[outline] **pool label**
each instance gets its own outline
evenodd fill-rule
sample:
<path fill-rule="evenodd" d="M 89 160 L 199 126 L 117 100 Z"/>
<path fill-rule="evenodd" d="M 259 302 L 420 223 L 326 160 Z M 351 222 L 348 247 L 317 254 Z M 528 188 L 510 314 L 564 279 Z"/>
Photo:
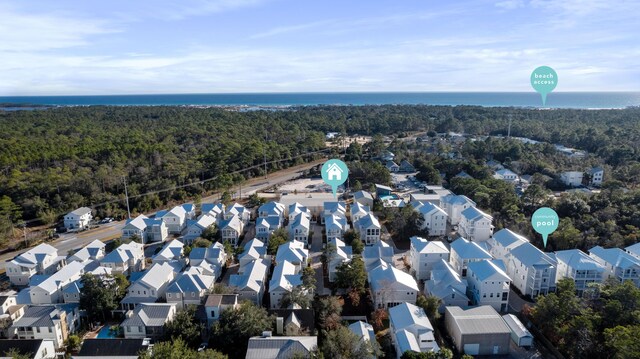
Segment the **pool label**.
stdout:
<path fill-rule="evenodd" d="M 348 175 L 348 170 L 347 166 L 343 161 L 336 159 L 330 159 L 324 163 L 321 170 L 321 174 L 324 181 L 326 183 L 332 187 L 334 198 L 337 196 L 337 190 L 338 186 L 342 185 L 347 179 Z"/>
<path fill-rule="evenodd" d="M 542 98 L 543 106 L 545 106 L 547 94 L 553 91 L 557 85 L 558 81 L 558 77 L 556 72 L 550 67 L 546 66 L 540 66 L 533 71 L 531 75 L 530 81 L 532 86 L 536 92 L 540 93 Z"/>
<path fill-rule="evenodd" d="M 559 218 L 557 214 L 553 209 L 546 207 L 542 207 L 535 211 L 531 219 L 531 223 L 534 230 L 543 236 L 543 241 L 545 249 L 547 244 L 548 239 L 548 235 L 554 232 L 558 227 L 559 222 Z"/>

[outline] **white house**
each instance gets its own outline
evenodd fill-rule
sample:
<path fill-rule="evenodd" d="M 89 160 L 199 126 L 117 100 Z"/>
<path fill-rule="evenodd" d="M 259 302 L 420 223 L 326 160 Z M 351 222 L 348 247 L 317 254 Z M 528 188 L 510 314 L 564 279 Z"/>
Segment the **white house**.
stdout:
<path fill-rule="evenodd" d="M 389 264 L 393 264 L 394 249 L 382 240 L 371 246 L 366 246 L 363 251 L 362 258 L 368 271 L 378 266 L 380 262 L 384 262 Z"/>
<path fill-rule="evenodd" d="M 496 170 L 493 176 L 495 179 L 499 179 L 511 183 L 516 182 L 519 180 L 519 176 L 515 173 L 508 169 L 504 168 L 502 169 Z"/>
<path fill-rule="evenodd" d="M 235 247 L 239 244 L 239 239 L 242 233 L 243 233 L 244 225 L 239 216 L 235 215 L 227 219 L 220 221 L 220 229 L 222 242 L 227 241 Z"/>
<path fill-rule="evenodd" d="M 359 203 L 356 202 L 350 206 L 350 216 L 352 223 L 356 223 L 358 221 L 363 217 L 367 215 L 371 212 L 369 206 L 363 205 Z"/>
<path fill-rule="evenodd" d="M 68 263 L 75 261 L 82 262 L 86 262 L 90 260 L 98 260 L 102 259 L 105 255 L 105 243 L 101 241 L 96 239 L 84 247 L 68 257 L 67 260 Z"/>
<path fill-rule="evenodd" d="M 346 212 L 347 214 L 346 207 L 346 203 L 341 201 L 333 201 L 329 202 L 324 202 L 323 207 L 323 215 L 324 217 L 328 216 L 335 215 L 342 217 L 346 217 Z"/>
<path fill-rule="evenodd" d="M 176 239 L 167 243 L 152 259 L 152 263 L 157 264 L 155 263 L 171 262 L 176 263 L 176 262 L 180 263 L 183 268 L 186 264 L 183 258 L 184 250 L 184 244 L 180 240 Z"/>
<path fill-rule="evenodd" d="M 594 259 L 605 268 L 604 276 L 608 278 L 612 277 L 617 279 L 618 281 L 623 282 L 630 279 L 635 285 L 640 287 L 640 260 L 636 257 L 618 248 L 610 248 L 606 249 L 597 245 L 596 247 L 589 249 L 590 257 Z"/>
<path fill-rule="evenodd" d="M 480 210 L 475 207 L 471 207 L 461 211 L 461 220 L 459 224 L 459 231 L 461 235 L 470 240 L 476 242 L 480 242 L 487 241 L 492 236 L 494 227 L 492 223 L 493 217 Z"/>
<path fill-rule="evenodd" d="M 416 205 L 415 210 L 419 212 L 423 219 L 423 223 L 422 228 L 427 230 L 429 236 L 444 236 L 446 233 L 446 228 L 448 216 L 446 212 L 441 208 L 436 205 L 429 202 L 418 202 L 417 207 Z"/>
<path fill-rule="evenodd" d="M 360 235 L 360 239 L 367 245 L 371 245 L 376 243 L 380 241 L 381 229 L 380 223 L 376 217 L 372 213 L 368 213 L 368 214 L 362 217 L 354 224 L 354 228 Z"/>
<path fill-rule="evenodd" d="M 286 261 L 296 266 L 296 272 L 302 271 L 301 270 L 308 265 L 307 264 L 309 257 L 309 251 L 304 248 L 304 243 L 297 241 L 288 241 L 278 247 L 275 258 L 275 263 L 281 263 Z"/>
<path fill-rule="evenodd" d="M 302 243 L 308 244 L 308 240 L 310 233 L 310 217 L 306 212 L 298 213 L 294 220 L 289 223 L 289 239 L 304 242 Z"/>
<path fill-rule="evenodd" d="M 396 355 L 399 359 L 405 351 L 422 352 L 439 352 L 440 349 L 435 339 L 434 333 L 434 329 L 423 309 L 411 303 L 402 303 L 389 309 L 389 331 L 396 350 Z"/>
<path fill-rule="evenodd" d="M 419 290 L 415 279 L 409 274 L 394 267 L 382 261 L 377 267 L 368 272 L 368 277 L 373 301 L 376 308 L 390 308 L 401 303 L 415 303 Z"/>
<path fill-rule="evenodd" d="M 178 234 L 182 233 L 186 226 L 186 222 L 188 218 L 188 214 L 184 206 L 177 206 L 168 211 L 158 211 L 155 217 L 161 219 L 167 225 L 169 233 Z"/>
<path fill-rule="evenodd" d="M 176 303 L 177 309 L 182 309 L 188 305 L 198 305 L 202 304 L 203 299 L 214 286 L 215 277 L 211 275 L 207 275 L 201 268 L 195 267 L 191 267 L 186 271 L 179 274 L 175 279 L 166 289 L 166 299 L 167 303 Z"/>
<path fill-rule="evenodd" d="M 132 272 L 142 271 L 145 267 L 144 249 L 143 245 L 135 242 L 129 242 L 131 243 L 122 244 L 104 257 L 100 262 L 102 266 L 109 268 L 115 273 L 128 275 Z"/>
<path fill-rule="evenodd" d="M 602 184 L 604 177 L 604 169 L 601 167 L 594 167 L 589 171 L 590 179 L 590 185 L 593 186 L 598 187 Z"/>
<path fill-rule="evenodd" d="M 303 205 L 298 202 L 295 202 L 288 206 L 288 215 L 289 221 L 290 223 L 294 221 L 296 217 L 300 214 L 302 214 L 308 217 L 309 218 L 311 218 L 311 212 L 309 208 Z"/>
<path fill-rule="evenodd" d="M 251 211 L 245 207 L 238 203 L 234 203 L 234 204 L 226 208 L 226 210 L 223 216 L 223 220 L 230 220 L 233 216 L 237 216 L 244 226 L 248 224 L 251 218 Z"/>
<path fill-rule="evenodd" d="M 240 268 L 244 266 L 255 260 L 263 259 L 266 255 L 267 249 L 264 243 L 258 239 L 254 238 L 245 244 L 243 253 L 238 256 Z"/>
<path fill-rule="evenodd" d="M 429 241 L 421 237 L 414 236 L 410 238 L 410 249 L 409 253 L 411 265 L 411 273 L 419 280 L 425 280 L 430 277 L 430 273 L 434 265 L 442 260 L 449 261 L 450 252 L 442 241 Z"/>
<path fill-rule="evenodd" d="M 277 264 L 273 272 L 272 278 L 269 284 L 270 306 L 271 309 L 276 309 L 281 307 L 281 302 L 284 294 L 291 291 L 295 287 L 302 285 L 302 279 L 297 266 L 285 260 L 286 261 L 276 261 Z"/>
<path fill-rule="evenodd" d="M 373 207 L 373 198 L 372 194 L 366 191 L 362 190 L 354 193 L 353 194 L 354 203 L 359 203 L 360 205 L 367 206 L 370 208 Z"/>
<path fill-rule="evenodd" d="M 6 291 L 3 296 L 0 296 L 0 338 L 14 338 L 16 329 L 13 327 L 13 323 L 23 316 L 25 309 L 25 305 L 17 304 L 17 292 L 13 291 Z"/>
<path fill-rule="evenodd" d="M 259 217 L 256 219 L 255 232 L 256 237 L 266 242 L 270 239 L 272 233 L 281 227 L 282 221 L 280 217 L 274 216 L 267 217 Z"/>
<path fill-rule="evenodd" d="M 604 266 L 594 259 L 578 249 L 569 249 L 571 250 L 555 251 L 555 257 L 557 264 L 556 282 L 562 278 L 570 278 L 574 280 L 577 292 L 581 295 L 585 289 L 587 289 L 590 283 L 601 283 L 605 270 Z"/>
<path fill-rule="evenodd" d="M 450 262 L 452 266 L 463 278 L 467 278 L 467 270 L 468 264 L 476 261 L 480 261 L 484 259 L 492 259 L 493 257 L 484 249 L 475 242 L 469 241 L 461 237 L 451 243 L 450 250 L 451 250 L 450 257 Z"/>
<path fill-rule="evenodd" d="M 29 280 L 32 276 L 37 274 L 44 275 L 49 275 L 58 271 L 65 263 L 65 256 L 58 256 L 57 249 L 47 244 L 43 243 L 21 254 L 6 262 L 6 274 L 13 285 L 21 286 L 25 286 L 29 284 Z"/>
<path fill-rule="evenodd" d="M 7 355 L 11 350 L 15 350 L 17 354 L 23 357 L 33 359 L 52 359 L 56 358 L 56 352 L 53 341 L 41 339 L 2 339 L 0 342 L 0 354 Z M 8 356 L 3 358 L 9 358 Z"/>
<path fill-rule="evenodd" d="M 201 215 L 205 215 L 206 214 L 212 216 L 216 219 L 216 223 L 223 217 L 226 207 L 223 203 L 202 203 L 201 206 Z"/>
<path fill-rule="evenodd" d="M 229 286 L 234 289 L 234 293 L 238 293 L 238 301 L 248 300 L 258 305 L 262 305 L 262 299 L 264 294 L 268 271 L 271 265 L 271 261 L 268 259 L 261 259 L 259 260 L 255 260 L 239 268 L 238 273 L 230 275 Z"/>
<path fill-rule="evenodd" d="M 25 308 L 23 316 L 14 322 L 12 327 L 16 333 L 17 339 L 40 339 L 53 341 L 55 349 L 59 349 L 64 347 L 64 343 L 69 334 L 75 333 L 79 328 L 79 315 L 77 306 L 71 307 L 67 305 L 58 306 L 56 305 L 30 305 Z"/>
<path fill-rule="evenodd" d="M 487 242 L 490 246 L 490 253 L 494 258 L 502 260 L 504 263 L 508 263 L 508 258 L 511 250 L 521 245 L 529 242 L 529 240 L 523 236 L 516 233 L 510 230 L 505 228 L 495 233 L 491 239 Z"/>
<path fill-rule="evenodd" d="M 203 232 L 210 227 L 214 226 L 218 218 L 209 214 L 203 214 L 196 220 L 188 220 L 187 231 L 184 237 L 187 240 L 193 240 L 199 237 L 201 237 Z"/>
<path fill-rule="evenodd" d="M 157 218 L 151 219 L 144 215 L 140 215 L 133 219 L 128 219 L 125 225 L 122 229 L 122 237 L 126 239 L 136 235 L 145 243 L 152 242 L 163 242 L 169 236 L 169 230 L 166 223 L 161 219 Z"/>
<path fill-rule="evenodd" d="M 30 286 L 29 293 L 31 304 L 53 304 L 63 302 L 63 296 L 62 291 L 64 287 L 79 279 L 84 273 L 85 263 L 74 261 L 63 267 L 57 272 L 35 285 Z"/>
<path fill-rule="evenodd" d="M 127 293 L 121 304 L 123 309 L 132 309 L 140 303 L 152 303 L 165 298 L 166 289 L 170 282 L 173 281 L 177 274 L 176 268 L 167 262 L 163 263 L 154 264 L 139 278 L 128 287 Z"/>
<path fill-rule="evenodd" d="M 343 171 L 337 164 L 333 163 L 332 162 L 326 170 L 327 174 L 326 175 L 328 180 L 333 181 L 338 181 L 342 180 L 343 176 Z"/>
<path fill-rule="evenodd" d="M 461 219 L 461 212 L 470 207 L 475 207 L 476 203 L 467 197 L 463 195 L 457 195 L 449 194 L 441 197 L 441 203 L 443 208 L 447 214 L 449 220 L 452 225 L 458 225 Z"/>
<path fill-rule="evenodd" d="M 583 177 L 584 173 L 580 171 L 565 171 L 560 174 L 560 180 L 567 186 L 573 187 L 577 187 L 582 185 Z"/>
<path fill-rule="evenodd" d="M 164 325 L 174 319 L 176 312 L 176 303 L 146 303 L 138 306 L 133 310 L 127 312 L 125 319 L 121 324 L 125 338 L 144 338 L 159 339 L 164 333 Z"/>
<path fill-rule="evenodd" d="M 189 263 L 191 267 L 199 267 L 203 269 L 206 274 L 211 275 L 217 278 L 221 273 L 222 269 L 226 264 L 229 255 L 224 251 L 224 246 L 218 242 L 217 242 L 206 248 L 199 247 L 197 248 L 193 248 L 189 254 Z"/>
<path fill-rule="evenodd" d="M 471 295 L 470 298 L 473 305 L 490 305 L 497 311 L 502 312 L 506 312 L 508 308 L 508 301 L 511 278 L 506 274 L 503 262 L 500 260 L 481 260 L 483 261 L 473 262 L 469 264 L 467 273 L 468 291 Z"/>
<path fill-rule="evenodd" d="M 442 302 L 439 308 L 439 313 L 444 313 L 445 306 L 460 306 L 465 307 L 469 305 L 470 301 L 466 294 L 467 290 L 467 280 L 463 279 L 453 268 L 448 262 L 443 259 L 434 265 L 431 271 L 429 279 L 425 281 L 424 292 L 425 296 L 434 296 L 440 298 Z"/>
<path fill-rule="evenodd" d="M 336 278 L 337 269 L 342 263 L 350 261 L 352 257 L 352 247 L 345 244 L 341 239 L 334 238 L 328 242 L 328 245 L 333 245 L 336 251 L 331 256 L 328 261 L 328 273 L 330 282 L 334 282 Z"/>
<path fill-rule="evenodd" d="M 276 217 L 280 219 L 281 223 L 284 219 L 285 213 L 285 205 L 281 203 L 273 201 L 271 201 L 261 205 L 258 209 L 258 217 Z"/>
<path fill-rule="evenodd" d="M 346 217 L 342 216 L 334 215 L 329 215 L 324 217 L 326 237 L 331 238 L 335 237 L 336 238 L 342 239 L 344 234 L 349 228 Z"/>
<path fill-rule="evenodd" d="M 525 243 L 511 250 L 506 264 L 508 276 L 512 279 L 513 283 L 520 291 L 524 295 L 528 295 L 534 298 L 540 295 L 545 295 L 555 290 L 557 264 L 554 259 L 531 244 Z"/>
<path fill-rule="evenodd" d="M 625 248 L 625 251 L 630 254 L 639 259 L 640 259 L 640 242 L 629 246 Z"/>
<path fill-rule="evenodd" d="M 372 325 L 368 323 L 361 321 L 356 321 L 348 326 L 349 330 L 355 334 L 360 340 L 363 343 L 369 342 L 370 343 L 377 344 L 376 339 L 375 333 Z M 371 357 L 374 358 L 374 356 Z"/>
<path fill-rule="evenodd" d="M 68 213 L 64 217 L 64 224 L 65 228 L 70 229 L 82 229 L 87 227 L 93 218 L 91 209 L 87 207 L 82 207 Z"/>

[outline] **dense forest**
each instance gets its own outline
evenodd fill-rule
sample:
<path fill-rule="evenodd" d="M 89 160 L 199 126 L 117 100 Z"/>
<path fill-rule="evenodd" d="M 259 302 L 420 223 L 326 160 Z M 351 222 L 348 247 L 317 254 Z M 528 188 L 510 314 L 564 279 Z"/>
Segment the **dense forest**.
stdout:
<path fill-rule="evenodd" d="M 28 111 L 0 112 L 0 233 L 6 234 L 12 223 L 38 218 L 44 223 L 53 223 L 60 214 L 83 205 L 108 204 L 97 207 L 99 217 L 123 215 L 123 177 L 128 182 L 133 212 L 142 212 L 161 206 L 171 200 L 179 201 L 209 191 L 229 188 L 234 182 L 263 174 L 265 157 L 269 164 L 269 172 L 321 156 L 316 152 L 325 149 L 325 132 L 368 135 L 381 134 L 402 137 L 413 131 L 447 132 L 452 131 L 483 135 L 506 134 L 510 117 L 512 121 L 511 134 L 582 149 L 600 157 L 617 171 L 640 169 L 640 109 L 608 110 L 581 110 L 567 109 L 549 110 L 471 107 L 389 105 L 385 106 L 316 106 L 292 108 L 280 111 L 230 111 L 218 108 L 160 107 L 69 107 Z M 464 153 L 480 157 L 483 149 L 466 148 Z M 145 196 L 135 195 L 174 187 L 178 188 Z M 238 174 L 234 171 L 251 168 Z"/>

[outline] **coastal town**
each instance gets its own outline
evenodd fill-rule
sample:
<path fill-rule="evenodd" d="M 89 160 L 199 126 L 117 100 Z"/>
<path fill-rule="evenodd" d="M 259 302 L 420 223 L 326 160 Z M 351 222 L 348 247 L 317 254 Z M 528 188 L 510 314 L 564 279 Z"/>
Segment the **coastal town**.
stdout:
<path fill-rule="evenodd" d="M 500 227 L 491 211 L 462 193 L 455 193 L 450 183 L 474 178 L 463 169 L 446 181 L 447 173 L 439 173 L 440 183 L 423 182 L 418 163 L 398 158 L 391 150 L 397 142 L 366 161 L 385 169 L 391 183 L 343 186 L 335 198 L 326 184 L 311 172 L 250 194 L 235 193 L 215 201 L 182 203 L 150 214 L 137 214 L 123 221 L 95 217 L 95 210 L 84 206 L 63 215 L 61 241 L 74 240 L 76 234 L 91 235 L 94 225 L 117 225 L 118 238 L 94 241 L 65 253 L 44 242 L 6 261 L 6 279 L 11 286 L 0 297 L 2 303 L 0 352 L 12 349 L 31 358 L 144 358 L 189 342 L 182 351 L 203 357 L 258 358 L 328 357 L 361 358 L 442 358 L 484 356 L 519 358 L 563 357 L 529 315 L 539 299 L 566 287 L 569 280 L 577 297 L 596 298 L 600 287 L 610 280 L 640 286 L 640 243 L 624 247 L 554 250 L 540 248 L 540 239 L 522 234 L 518 228 Z M 598 193 L 606 176 L 601 166 L 561 171 L 556 177 L 566 190 L 544 195 L 549 198 Z M 463 144 L 487 139 L 448 133 L 405 138 L 448 159 L 464 158 Z M 510 167 L 494 159 L 486 159 L 484 167 L 494 179 L 508 184 L 515 196 L 528 196 L 537 174 L 524 174 L 513 161 Z M 588 153 L 556 145 L 557 155 L 582 161 Z M 346 140 L 350 148 L 376 141 L 366 135 Z M 338 147 L 347 146 L 338 133 L 329 133 L 326 140 Z M 532 142 L 525 138 L 514 138 L 523 143 Z"/>

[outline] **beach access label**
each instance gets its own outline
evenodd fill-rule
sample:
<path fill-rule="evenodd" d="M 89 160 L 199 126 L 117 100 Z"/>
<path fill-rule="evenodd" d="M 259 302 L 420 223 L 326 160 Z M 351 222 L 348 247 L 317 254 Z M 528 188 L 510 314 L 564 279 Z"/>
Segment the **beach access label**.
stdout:
<path fill-rule="evenodd" d="M 337 190 L 338 186 L 342 185 L 347 179 L 348 175 L 348 170 L 347 166 L 343 161 L 336 159 L 330 159 L 324 163 L 321 170 L 321 174 L 324 182 L 331 186 L 334 197 L 335 199 L 337 195 Z"/>
<path fill-rule="evenodd" d="M 543 236 L 544 247 L 546 248 L 547 243 L 548 239 L 548 235 L 552 233 L 557 229 L 559 222 L 559 218 L 557 214 L 553 209 L 546 207 L 542 207 L 535 211 L 532 216 L 531 223 L 534 230 Z"/>
<path fill-rule="evenodd" d="M 549 93 L 553 91 L 556 87 L 558 82 L 558 78 L 557 74 L 551 67 L 545 66 L 540 66 L 533 71 L 531 75 L 530 81 L 532 86 L 536 92 L 541 93 L 542 101 L 544 107 L 546 103 L 546 98 Z"/>

